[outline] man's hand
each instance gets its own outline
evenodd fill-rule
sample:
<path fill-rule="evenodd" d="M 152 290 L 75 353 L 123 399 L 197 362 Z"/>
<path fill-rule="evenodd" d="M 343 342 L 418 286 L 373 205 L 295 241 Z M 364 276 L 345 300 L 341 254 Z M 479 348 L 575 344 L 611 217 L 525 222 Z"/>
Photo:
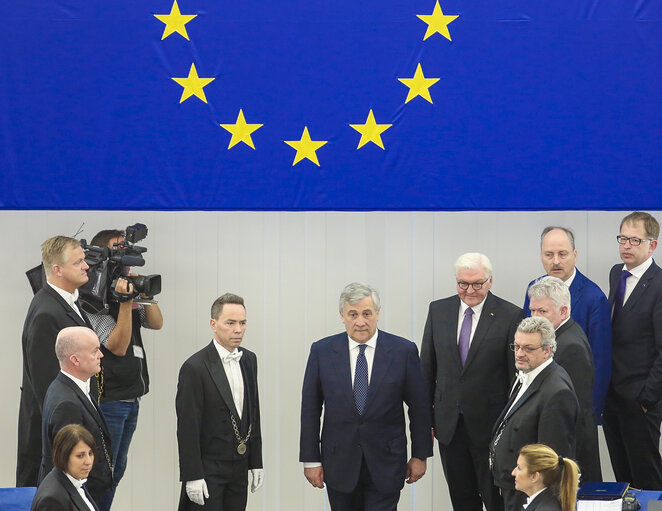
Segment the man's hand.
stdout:
<path fill-rule="evenodd" d="M 262 487 L 264 479 L 264 469 L 249 469 L 252 476 L 251 483 L 251 492 L 253 493 Z"/>
<path fill-rule="evenodd" d="M 324 488 L 324 475 L 322 466 L 317 466 L 319 467 L 304 468 L 304 474 L 306 478 L 312 486 L 319 488 Z"/>
<path fill-rule="evenodd" d="M 209 495 L 206 483 L 204 479 L 197 480 L 191 481 L 186 482 L 186 491 L 187 495 L 191 501 L 203 507 L 204 503 L 204 498 L 209 498 Z"/>
<path fill-rule="evenodd" d="M 413 483 L 419 480 L 425 474 L 426 470 L 426 460 L 422 460 L 414 457 L 412 457 L 407 464 L 406 483 L 409 484 Z"/>

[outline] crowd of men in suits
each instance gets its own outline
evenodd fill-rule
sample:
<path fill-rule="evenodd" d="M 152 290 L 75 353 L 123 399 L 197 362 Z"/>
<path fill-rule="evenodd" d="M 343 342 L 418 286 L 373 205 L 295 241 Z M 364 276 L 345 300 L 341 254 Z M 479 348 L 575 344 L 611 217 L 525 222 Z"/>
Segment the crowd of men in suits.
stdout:
<path fill-rule="evenodd" d="M 332 511 L 395 511 L 404 482 L 412 483 L 424 475 L 432 447 L 429 426 L 437 440 L 454 511 L 522 511 L 527 495 L 516 490 L 512 473 L 521 447 L 538 442 L 552 447 L 560 456 L 578 460 L 584 481 L 601 481 L 597 426 L 602 423 L 616 479 L 640 488 L 662 490 L 662 460 L 658 449 L 662 416 L 662 271 L 652 260 L 659 233 L 659 224 L 649 213 L 635 212 L 623 218 L 617 240 L 622 262 L 611 270 L 609 298 L 576 268 L 577 254 L 573 232 L 569 228 L 550 226 L 541 234 L 541 259 L 547 275 L 530 282 L 523 309 L 492 294 L 492 263 L 483 253 L 461 254 L 454 267 L 458 294 L 430 303 L 419 359 L 414 343 L 377 329 L 381 302 L 375 288 L 355 282 L 344 289 L 338 307 L 346 332 L 313 343 L 305 372 L 302 395 L 300 453 L 305 476 L 314 487 L 326 487 Z M 403 403 L 408 407 L 411 447 L 408 461 Z"/>
<path fill-rule="evenodd" d="M 458 294 L 431 302 L 419 354 L 415 343 L 378 329 L 380 298 L 374 287 L 355 282 L 342 289 L 338 311 L 346 331 L 312 343 L 303 381 L 301 412 L 300 457 L 306 479 L 316 488 L 326 487 L 332 511 L 395 511 L 403 485 L 423 478 L 436 437 L 454 511 L 521 511 L 527 495 L 516 490 L 512 473 L 521 447 L 533 443 L 547 444 L 563 457 L 578 459 L 584 481 L 601 481 L 597 426 L 602 423 L 616 479 L 640 488 L 662 490 L 662 460 L 658 449 L 662 416 L 662 271 L 653 261 L 660 224 L 649 213 L 635 212 L 623 218 L 617 239 L 622 262 L 611 270 L 609 298 L 577 269 L 574 234 L 567 227 L 547 227 L 541 235 L 541 259 L 547 275 L 530 282 L 523 309 L 492 294 L 493 270 L 489 257 L 479 253 L 461 254 L 454 267 Z M 34 486 L 50 469 L 50 446 L 59 429 L 71 422 L 89 428 L 101 450 L 87 484 L 94 500 L 103 503 L 114 490 L 113 472 L 117 457 L 96 385 L 90 385 L 106 353 L 77 302 L 77 289 L 88 280 L 84 252 L 76 240 L 59 236 L 46 241 L 41 252 L 48 283 L 35 296 L 28 311 L 23 334 L 23 381 L 19 419 L 17 486 Z M 249 487 L 254 492 L 263 484 L 262 454 L 256 355 L 241 345 L 246 328 L 246 308 L 242 297 L 228 293 L 216 299 L 211 308 L 212 342 L 187 360 L 180 369 L 176 400 L 181 490 L 179 509 L 244 510 Z M 408 453 L 404 404 L 408 413 L 411 445 Z"/>

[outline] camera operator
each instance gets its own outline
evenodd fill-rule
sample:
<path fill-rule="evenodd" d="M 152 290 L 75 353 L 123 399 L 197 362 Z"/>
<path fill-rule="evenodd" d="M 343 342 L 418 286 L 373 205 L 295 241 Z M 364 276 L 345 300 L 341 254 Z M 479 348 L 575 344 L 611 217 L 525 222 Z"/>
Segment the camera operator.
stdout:
<path fill-rule="evenodd" d="M 161 311 L 156 303 L 146 306 L 136 304 L 131 300 L 110 303 L 109 314 L 88 314 L 89 319 L 100 340 L 103 354 L 103 369 L 99 379 L 99 387 L 101 398 L 100 406 L 110 430 L 114 470 L 114 488 L 99 505 L 101 511 L 110 510 L 116 487 L 123 475 L 126 468 L 128 450 L 137 422 L 140 398 L 149 391 L 149 378 L 145 354 L 140 331 L 141 327 L 157 330 L 162 329 L 163 321 Z M 90 245 L 112 249 L 117 244 L 125 241 L 125 232 L 121 230 L 101 230 L 91 241 Z M 120 294 L 133 294 L 133 284 L 126 279 L 119 278 L 114 291 Z M 151 298 L 141 294 L 141 298 L 146 299 Z"/>

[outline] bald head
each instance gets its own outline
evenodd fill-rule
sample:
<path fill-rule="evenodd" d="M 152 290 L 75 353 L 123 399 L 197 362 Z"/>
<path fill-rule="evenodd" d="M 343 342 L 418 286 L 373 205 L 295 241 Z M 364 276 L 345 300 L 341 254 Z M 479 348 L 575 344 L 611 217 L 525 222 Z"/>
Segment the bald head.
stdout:
<path fill-rule="evenodd" d="M 62 370 L 84 381 L 88 380 L 92 376 L 100 371 L 100 360 L 103 355 L 100 350 L 100 345 L 98 337 L 94 331 L 86 327 L 77 327 L 66 327 L 58 333 L 55 345 L 55 352 Z"/>

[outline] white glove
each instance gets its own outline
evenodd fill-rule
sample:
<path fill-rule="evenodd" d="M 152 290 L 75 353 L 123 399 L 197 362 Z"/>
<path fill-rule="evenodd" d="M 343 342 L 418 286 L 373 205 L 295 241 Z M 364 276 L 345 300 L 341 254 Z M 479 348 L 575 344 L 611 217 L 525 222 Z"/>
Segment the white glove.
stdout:
<path fill-rule="evenodd" d="M 203 507 L 204 503 L 204 498 L 209 498 L 209 495 L 206 483 L 204 479 L 197 480 L 191 481 L 186 482 L 186 491 L 187 495 L 191 501 Z"/>
<path fill-rule="evenodd" d="M 249 469 L 252 476 L 251 485 L 251 492 L 253 493 L 262 487 L 264 479 L 264 469 Z"/>

